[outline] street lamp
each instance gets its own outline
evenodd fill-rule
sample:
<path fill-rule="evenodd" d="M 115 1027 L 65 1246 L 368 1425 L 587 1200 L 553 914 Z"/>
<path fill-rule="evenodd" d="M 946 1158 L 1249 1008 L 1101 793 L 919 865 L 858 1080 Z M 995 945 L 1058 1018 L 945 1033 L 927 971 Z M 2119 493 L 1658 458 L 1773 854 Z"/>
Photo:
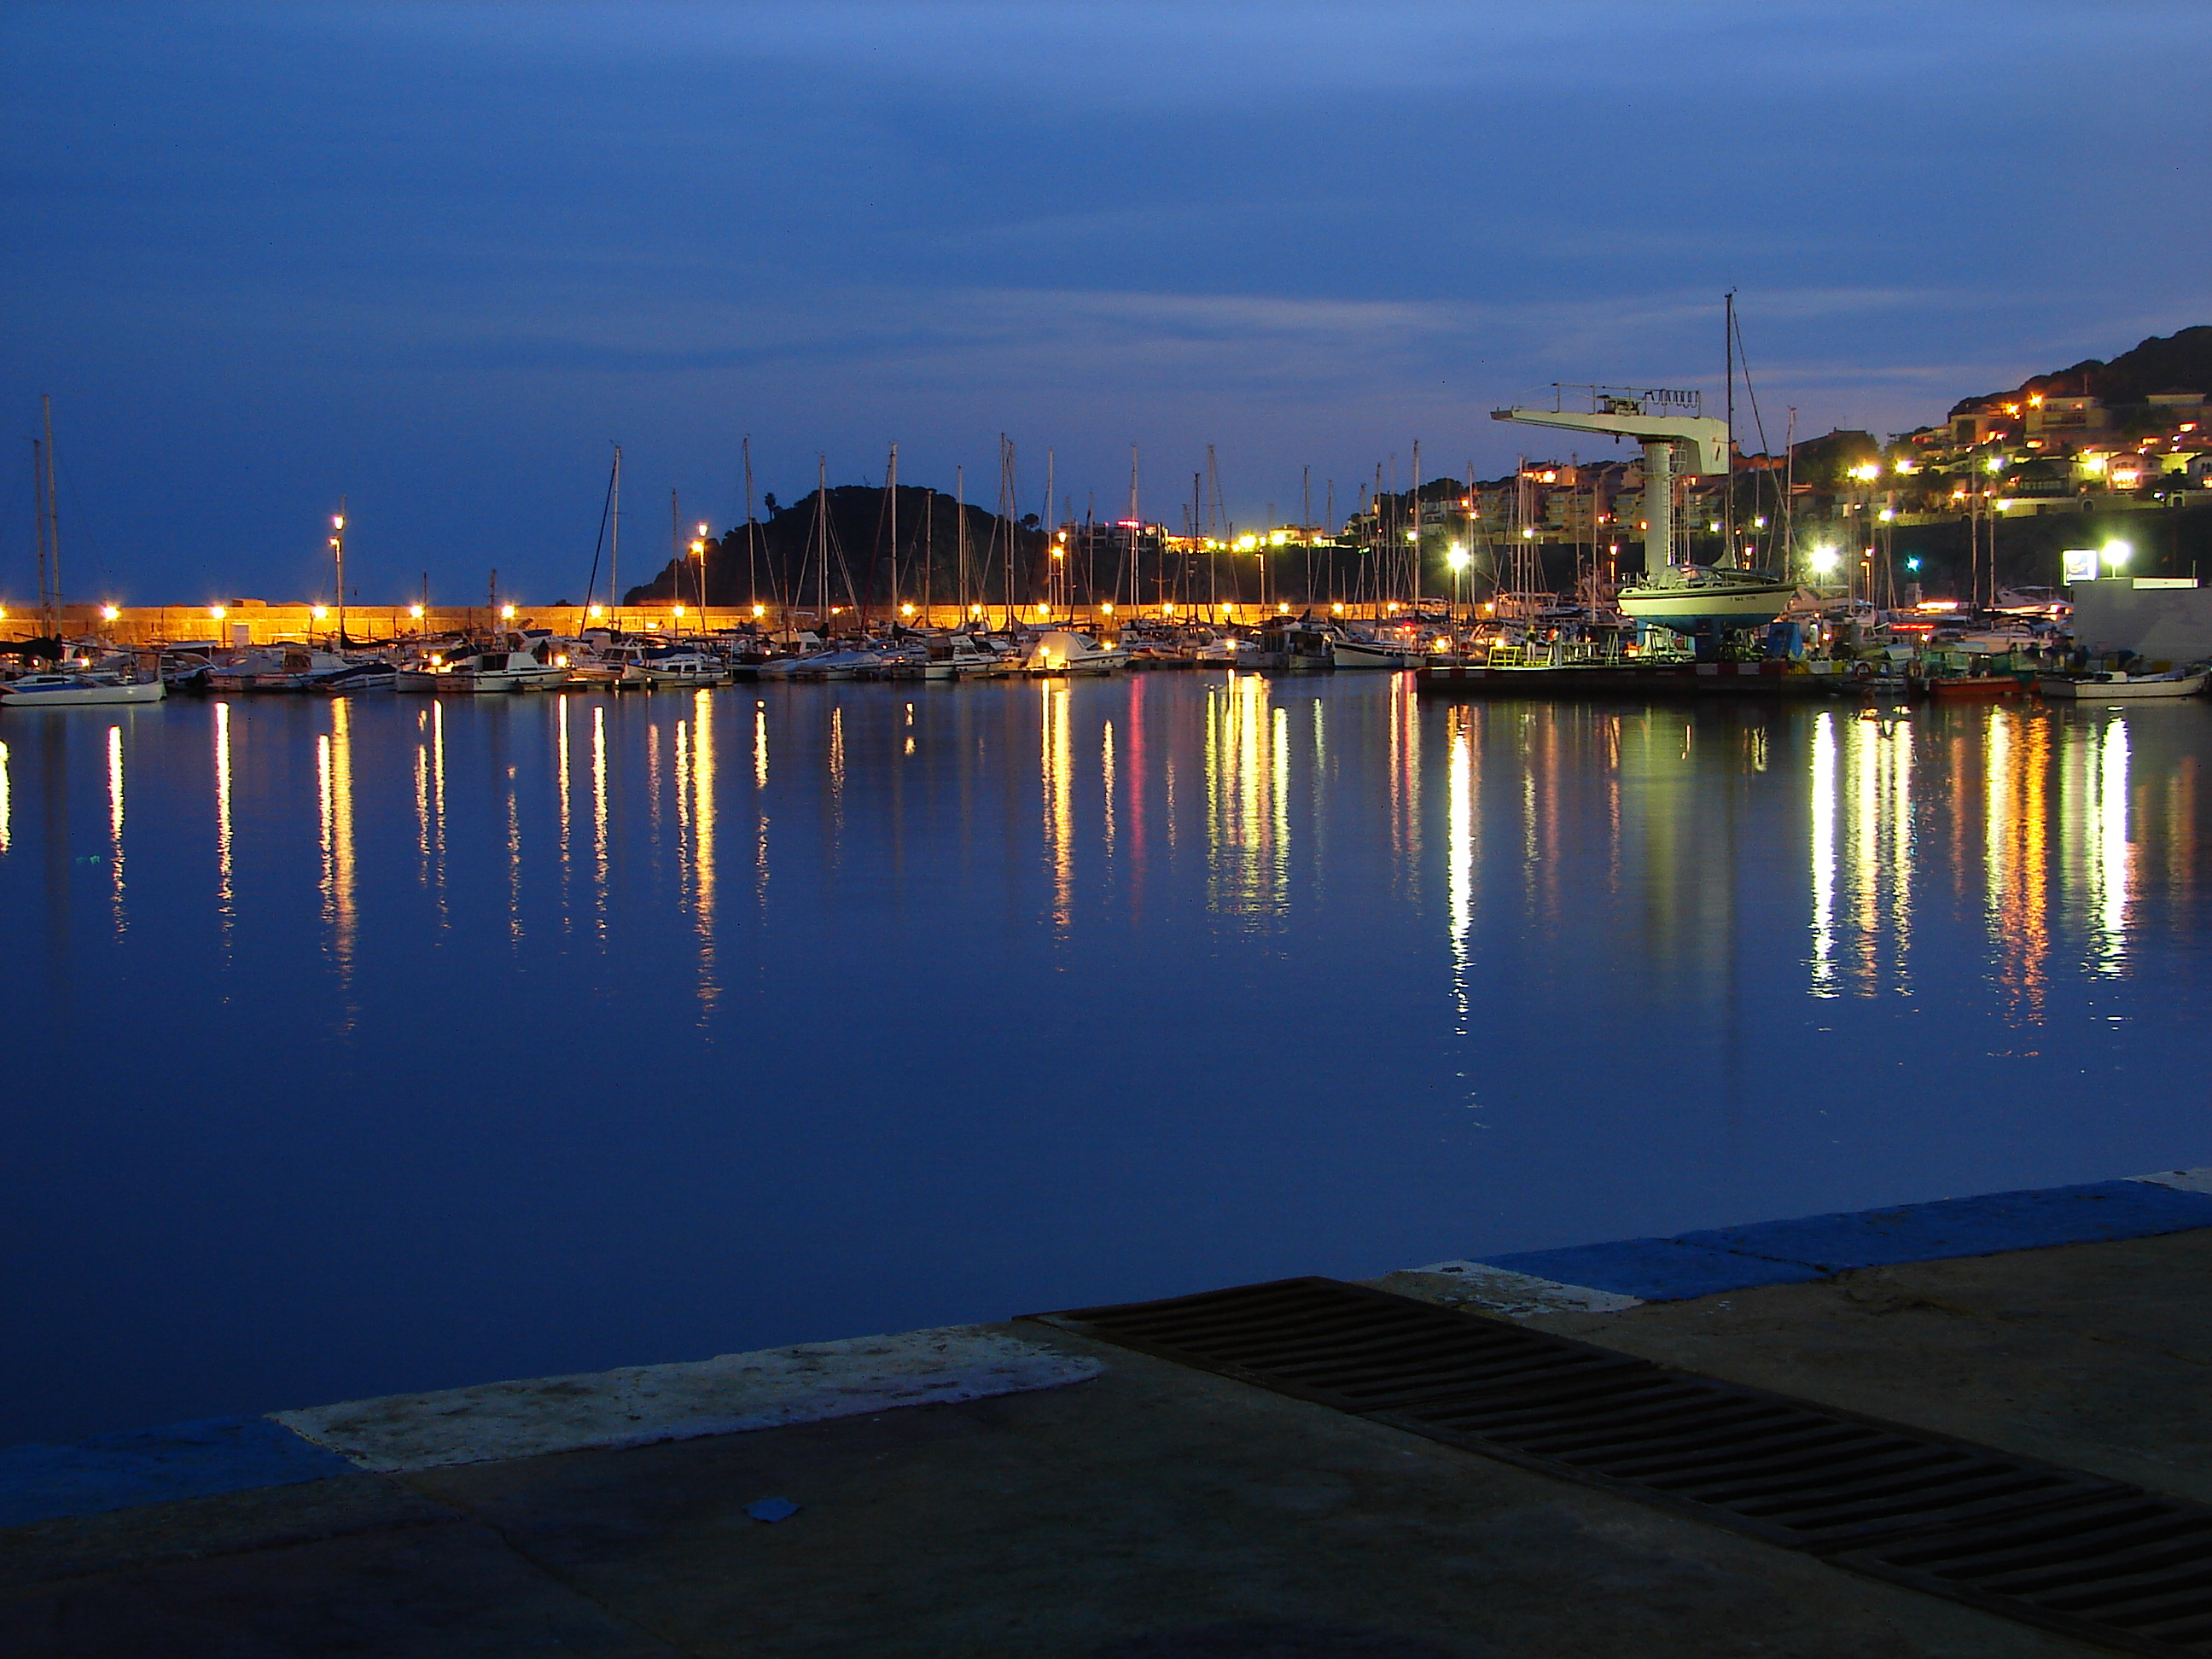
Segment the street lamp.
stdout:
<path fill-rule="evenodd" d="M 1449 545 L 1446 562 L 1452 574 L 1454 586 L 1453 611 L 1456 620 L 1461 603 L 1462 578 L 1472 561 L 1469 553 L 1464 544 L 1455 542 Z"/>
<path fill-rule="evenodd" d="M 1810 568 L 1816 575 L 1832 576 L 1838 567 L 1839 560 L 1838 551 L 1833 546 L 1823 544 L 1814 549 L 1810 557 Z"/>
<path fill-rule="evenodd" d="M 2132 554 L 2132 546 L 2125 541 L 2112 540 L 2105 544 L 2101 550 L 2108 574 L 2118 574 L 2125 566 Z"/>

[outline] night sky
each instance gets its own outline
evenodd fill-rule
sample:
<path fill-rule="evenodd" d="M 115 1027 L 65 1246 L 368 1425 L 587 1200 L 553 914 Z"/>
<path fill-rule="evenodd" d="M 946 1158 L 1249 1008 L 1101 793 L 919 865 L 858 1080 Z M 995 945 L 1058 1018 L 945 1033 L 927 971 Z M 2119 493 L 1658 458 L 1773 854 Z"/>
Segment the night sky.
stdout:
<path fill-rule="evenodd" d="M 672 487 L 688 520 L 741 516 L 740 437 L 751 434 L 759 488 L 797 498 L 826 452 L 832 482 L 877 481 L 895 439 L 903 479 L 996 499 L 998 433 L 1018 443 L 1024 512 L 1040 509 L 1048 446 L 1062 495 L 1119 515 L 1133 441 L 1143 447 L 1147 514 L 1173 519 L 1211 442 L 1237 517 L 1297 516 L 1301 465 L 1346 509 L 1377 462 L 1497 472 L 1541 435 L 1492 423 L 1487 410 L 1559 380 L 1718 386 L 1721 291 L 1735 286 L 1766 432 L 1911 428 L 1957 398 L 2212 318 L 2203 94 L 2212 15 L 2203 4 L 1508 4 L 98 5 L 11 3 L 0 14 L 7 327 L 0 334 L 0 398 L 17 455 L 0 474 L 0 602 L 33 591 L 29 447 L 42 392 L 55 400 L 69 596 L 141 603 L 309 597 L 325 581 L 324 514 L 350 497 L 352 573 L 367 603 L 413 590 L 465 604 L 498 566 L 502 589 L 539 602 L 581 597 L 612 441 L 625 446 L 628 544 L 665 550 Z"/>

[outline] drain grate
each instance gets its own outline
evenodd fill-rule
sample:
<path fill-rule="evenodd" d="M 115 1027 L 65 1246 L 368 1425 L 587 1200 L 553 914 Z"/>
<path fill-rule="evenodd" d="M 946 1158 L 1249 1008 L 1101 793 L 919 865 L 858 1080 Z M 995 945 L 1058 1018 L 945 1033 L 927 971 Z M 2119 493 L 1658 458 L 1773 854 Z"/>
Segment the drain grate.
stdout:
<path fill-rule="evenodd" d="M 1308 1277 L 1156 1302 L 1035 1316 L 1042 1322 L 1392 1425 L 1440 1441 L 1717 1522 L 1857 1570 L 2111 1646 L 2156 1655 L 2212 1655 L 2212 1509 L 2147 1493 L 2123 1483 L 1808 1402 L 1698 1376 L 1581 1342 L 1339 1281 Z"/>

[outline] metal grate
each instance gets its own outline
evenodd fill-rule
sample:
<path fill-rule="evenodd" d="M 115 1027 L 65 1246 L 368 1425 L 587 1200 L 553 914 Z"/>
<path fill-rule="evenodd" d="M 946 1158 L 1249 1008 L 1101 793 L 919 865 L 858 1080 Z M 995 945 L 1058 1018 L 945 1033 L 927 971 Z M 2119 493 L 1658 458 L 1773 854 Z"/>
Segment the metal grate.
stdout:
<path fill-rule="evenodd" d="M 2097 1642 L 2153 1655 L 2212 1655 L 2212 1509 L 2146 1493 L 2124 1483 L 1655 1364 L 1581 1342 L 1332 1279 L 1308 1277 L 1156 1302 L 1034 1316 L 1045 1322 L 1372 1419 L 1455 1445 L 1686 1513 L 1861 1571 Z"/>

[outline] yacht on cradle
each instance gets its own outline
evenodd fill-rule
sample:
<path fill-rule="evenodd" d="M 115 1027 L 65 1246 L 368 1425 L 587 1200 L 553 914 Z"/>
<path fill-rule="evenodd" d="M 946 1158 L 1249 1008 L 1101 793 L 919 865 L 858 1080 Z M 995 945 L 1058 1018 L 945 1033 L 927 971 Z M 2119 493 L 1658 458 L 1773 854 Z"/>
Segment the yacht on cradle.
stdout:
<path fill-rule="evenodd" d="M 1626 617 L 1689 632 L 1703 623 L 1726 628 L 1753 628 L 1774 621 L 1796 596 L 1797 585 L 1771 572 L 1741 568 L 1670 564 L 1623 583 L 1615 596 L 1618 607 Z"/>

